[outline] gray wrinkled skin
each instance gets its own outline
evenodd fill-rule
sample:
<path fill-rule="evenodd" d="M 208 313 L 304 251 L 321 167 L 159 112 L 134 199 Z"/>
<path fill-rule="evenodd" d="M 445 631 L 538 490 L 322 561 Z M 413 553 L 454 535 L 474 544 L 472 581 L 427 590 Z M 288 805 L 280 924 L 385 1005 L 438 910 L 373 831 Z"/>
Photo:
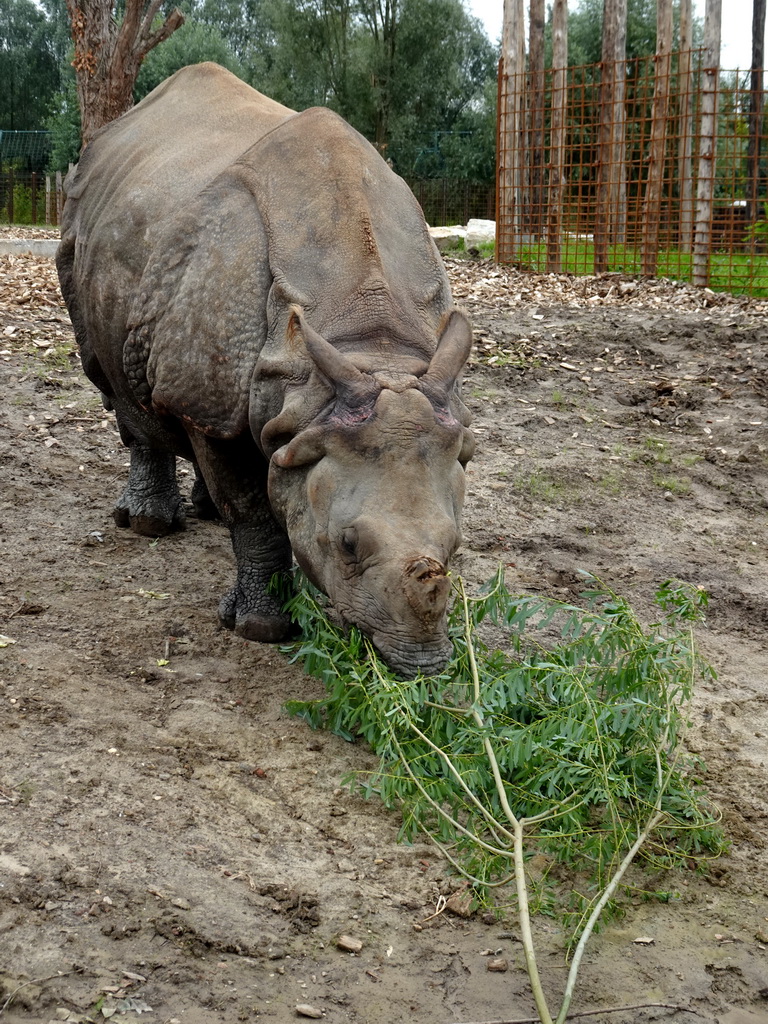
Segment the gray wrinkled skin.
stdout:
<path fill-rule="evenodd" d="M 439 672 L 451 651 L 445 629 L 449 560 L 459 543 L 465 464 L 474 447 L 458 384 L 472 341 L 465 315 L 453 308 L 444 269 L 412 194 L 366 141 L 337 116 L 323 107 L 295 113 L 262 96 L 214 64 L 183 68 L 131 111 L 99 132 L 69 176 L 57 266 L 87 373 L 115 411 L 123 440 L 131 450 L 131 472 L 114 514 L 118 524 L 152 536 L 183 527 L 184 514 L 175 482 L 174 455 L 194 460 L 198 477 L 192 498 L 201 516 L 218 513 L 231 531 L 238 577 L 218 608 L 222 623 L 248 639 L 283 640 L 290 625 L 267 585 L 274 574 L 288 571 L 292 554 L 312 580 L 328 594 L 339 621 L 360 626 L 398 673 Z"/>

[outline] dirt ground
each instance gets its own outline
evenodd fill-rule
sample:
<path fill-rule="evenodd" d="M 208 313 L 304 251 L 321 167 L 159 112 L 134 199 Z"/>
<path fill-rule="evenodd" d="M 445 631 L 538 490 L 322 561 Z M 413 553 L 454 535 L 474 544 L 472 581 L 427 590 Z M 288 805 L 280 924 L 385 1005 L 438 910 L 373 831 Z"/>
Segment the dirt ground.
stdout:
<path fill-rule="evenodd" d="M 344 774 L 373 763 L 365 746 L 314 732 L 281 709 L 286 699 L 319 696 L 320 686 L 273 648 L 243 641 L 217 626 L 216 606 L 234 567 L 223 527 L 190 519 L 186 532 L 153 542 L 116 528 L 111 515 L 128 463 L 110 417 L 81 373 L 50 259 L 0 256 L 0 635 L 0 854 L 0 1017 L 9 1022 L 116 1018 L 186 1024 L 297 1019 L 297 1005 L 307 1004 L 331 1022 L 443 1024 L 525 1018 L 534 1015 L 514 921 L 439 912 L 438 898 L 461 888 L 433 847 L 397 844 L 398 817 L 340 787 Z M 673 895 L 665 904 L 636 895 L 591 943 L 572 1009 L 581 1011 L 644 1003 L 670 1004 L 612 1013 L 610 1022 L 768 1023 L 768 537 L 768 307 L 664 284 L 526 277 L 478 261 L 449 263 L 457 297 L 472 313 L 479 339 L 465 388 L 480 443 L 469 473 L 464 548 L 456 567 L 472 583 L 487 579 L 503 560 L 514 588 L 571 597 L 578 593 L 578 569 L 592 570 L 648 614 L 656 586 L 674 575 L 710 591 L 709 620 L 698 641 L 720 678 L 698 689 L 688 744 L 707 760 L 706 782 L 722 810 L 732 849 L 704 874 L 682 873 L 657 881 Z M 555 1003 L 566 973 L 559 921 L 540 917 L 535 924 L 545 988 Z M 340 934 L 362 941 L 358 954 L 337 947 Z M 488 972 L 490 953 L 509 961 L 508 972 Z"/>

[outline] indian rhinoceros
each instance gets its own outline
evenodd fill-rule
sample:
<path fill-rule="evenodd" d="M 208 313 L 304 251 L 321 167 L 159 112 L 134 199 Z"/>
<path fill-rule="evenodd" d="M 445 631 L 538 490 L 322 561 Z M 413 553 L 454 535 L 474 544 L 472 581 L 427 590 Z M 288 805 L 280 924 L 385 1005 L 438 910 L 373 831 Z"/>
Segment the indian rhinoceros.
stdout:
<path fill-rule="evenodd" d="M 453 307 L 446 274 L 413 194 L 367 141 L 331 110 L 317 107 L 297 113 L 258 93 L 215 64 L 200 64 L 177 72 L 127 113 L 98 132 L 69 176 L 57 265 L 86 373 L 115 411 L 123 442 L 130 448 L 129 481 L 114 510 L 117 524 L 154 536 L 184 525 L 184 511 L 174 472 L 177 454 L 195 462 L 197 479 L 191 497 L 201 515 L 219 514 L 231 532 L 238 577 L 218 608 L 221 621 L 244 638 L 281 641 L 291 626 L 269 581 L 291 569 L 291 552 L 308 577 L 327 594 L 338 620 L 364 630 L 389 664 L 405 677 L 441 670 L 451 650 L 446 630 L 449 561 L 459 543 L 465 465 L 474 447 L 458 383 L 471 346 L 471 326 L 463 313 Z"/>

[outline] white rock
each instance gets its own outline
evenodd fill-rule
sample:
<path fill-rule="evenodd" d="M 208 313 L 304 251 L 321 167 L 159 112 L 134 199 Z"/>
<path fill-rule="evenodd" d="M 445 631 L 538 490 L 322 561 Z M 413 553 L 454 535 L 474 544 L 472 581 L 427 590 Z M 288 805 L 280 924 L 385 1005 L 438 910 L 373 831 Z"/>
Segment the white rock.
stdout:
<path fill-rule="evenodd" d="M 441 227 L 429 227 L 430 234 L 435 242 L 439 251 L 443 252 L 449 250 L 457 248 L 466 235 L 466 229 L 462 226 L 445 226 Z"/>
<path fill-rule="evenodd" d="M 467 249 L 478 246 L 482 243 L 495 242 L 496 226 L 496 222 L 492 220 L 470 219 L 467 225 L 465 240 Z"/>

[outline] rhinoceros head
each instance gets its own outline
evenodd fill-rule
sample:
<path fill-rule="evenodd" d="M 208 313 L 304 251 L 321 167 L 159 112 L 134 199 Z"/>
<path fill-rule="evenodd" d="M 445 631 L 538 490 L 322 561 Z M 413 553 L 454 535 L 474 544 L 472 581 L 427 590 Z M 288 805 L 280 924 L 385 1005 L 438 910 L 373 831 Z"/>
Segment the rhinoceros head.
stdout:
<path fill-rule="evenodd" d="M 454 309 L 445 319 L 434 356 L 420 376 L 401 370 L 364 372 L 307 324 L 298 308 L 293 309 L 288 330 L 301 336 L 314 365 L 334 391 L 335 399 L 311 424 L 275 450 L 270 436 L 282 428 L 267 424 L 261 437 L 264 449 L 271 452 L 269 491 L 273 508 L 286 527 L 296 559 L 311 580 L 328 595 L 337 617 L 367 634 L 388 663 L 404 677 L 441 671 L 452 651 L 445 627 L 449 593 L 448 564 L 460 541 L 460 517 L 464 494 L 464 465 L 474 449 L 473 435 L 461 421 L 469 419 L 455 394 L 455 384 L 471 349 L 471 328 L 465 316 Z"/>

